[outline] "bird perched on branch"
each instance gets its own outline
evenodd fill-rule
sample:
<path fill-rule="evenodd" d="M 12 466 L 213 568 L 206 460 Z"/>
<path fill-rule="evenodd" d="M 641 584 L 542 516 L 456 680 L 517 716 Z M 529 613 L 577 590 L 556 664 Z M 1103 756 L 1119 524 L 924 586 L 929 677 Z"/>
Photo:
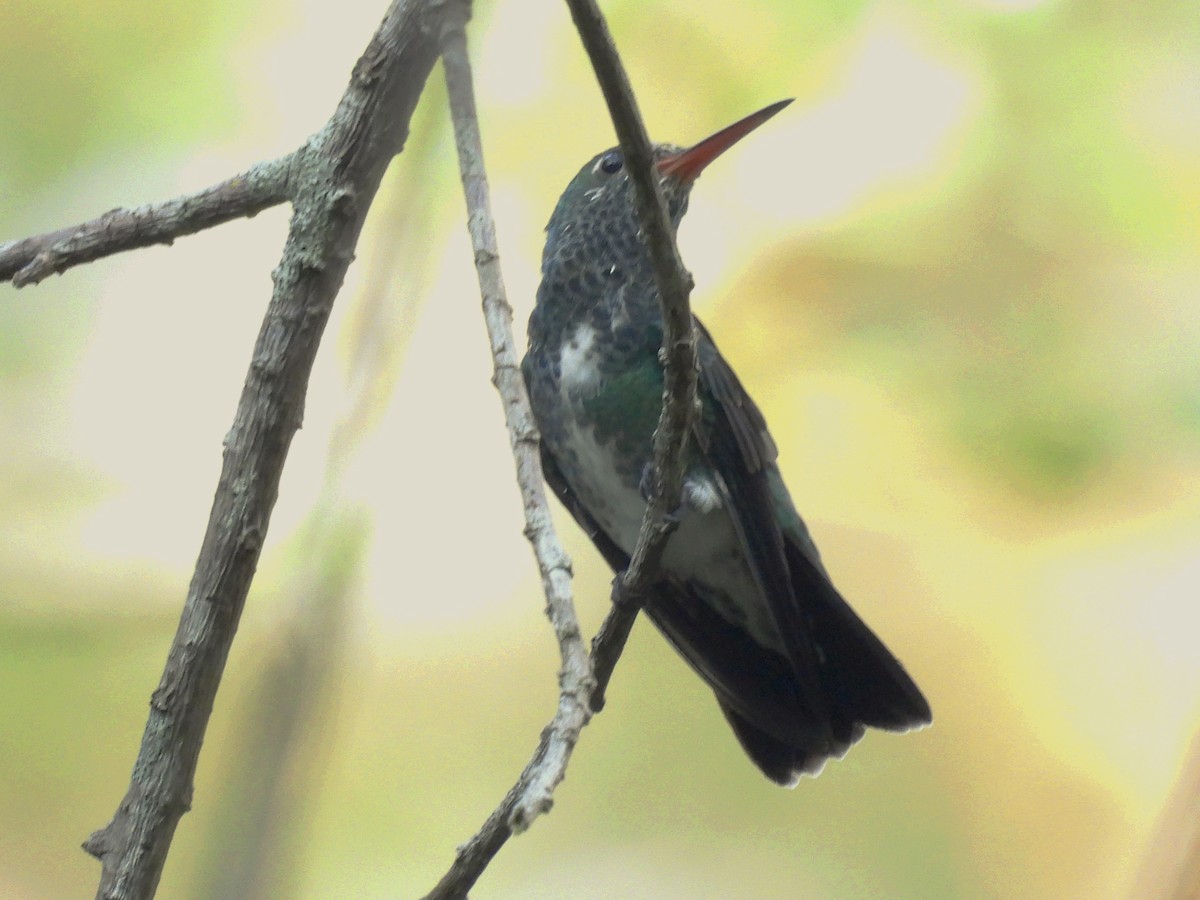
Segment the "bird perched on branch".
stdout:
<path fill-rule="evenodd" d="M 698 341 L 700 410 L 687 447 L 682 506 L 662 560 L 662 577 L 642 603 L 651 620 L 710 687 L 746 753 L 770 780 L 792 787 L 801 775 L 818 773 L 828 758 L 839 758 L 871 727 L 903 732 L 931 722 L 930 706 L 907 672 L 836 591 L 776 466 L 776 449 L 761 414 L 701 323 L 694 319 Z M 663 388 L 661 311 L 651 261 L 642 241 L 630 182 L 620 149 L 610 149 L 589 160 L 566 188 L 548 224 L 537 303 L 529 321 L 529 348 L 522 367 L 541 437 L 541 455 L 548 483 L 617 573 L 626 568 L 637 539 L 654 473 L 652 438 L 660 413 Z M 653 155 L 673 229 L 678 227 L 697 176 L 714 159 L 789 103 L 782 101 L 753 114 L 687 149 L 657 144 Z"/>

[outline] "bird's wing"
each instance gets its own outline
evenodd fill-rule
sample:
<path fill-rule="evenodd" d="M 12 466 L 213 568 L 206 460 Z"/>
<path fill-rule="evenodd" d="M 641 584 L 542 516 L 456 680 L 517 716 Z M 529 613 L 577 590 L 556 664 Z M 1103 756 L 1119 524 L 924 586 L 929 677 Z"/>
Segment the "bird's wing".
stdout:
<path fill-rule="evenodd" d="M 777 625 L 786 656 L 768 648 L 694 596 L 688 586 L 664 579 L 644 600 L 647 613 L 671 643 L 713 689 L 740 742 L 764 773 L 781 784 L 792 784 L 800 773 L 817 773 L 827 758 L 841 756 L 863 733 L 863 725 L 903 730 L 929 721 L 928 705 L 902 667 L 846 604 L 828 579 L 811 538 L 791 503 L 775 463 L 776 450 L 763 417 L 698 321 L 702 413 L 694 434 L 696 448 L 711 468 L 747 559 Z M 546 481 L 616 573 L 626 569 L 630 559 L 581 505 L 543 442 L 542 460 Z"/>
<path fill-rule="evenodd" d="M 848 605 L 832 583 L 804 523 L 796 511 L 775 462 L 776 452 L 764 419 L 700 323 L 700 364 L 706 415 L 711 424 L 706 433 L 698 435 L 710 463 L 726 485 L 733 521 L 789 652 L 798 681 L 801 717 L 810 710 L 827 718 L 832 735 L 831 753 L 838 756 L 863 734 L 863 725 L 903 731 L 932 721 L 928 703 L 900 663 Z"/>
<path fill-rule="evenodd" d="M 774 471 L 777 452 L 764 418 L 702 324 L 697 320 L 702 410 L 694 435 L 700 451 L 719 480 L 725 506 L 741 541 L 745 558 L 761 589 L 788 656 L 793 675 L 793 722 L 761 721 L 754 711 L 730 704 L 761 729 L 774 733 L 799 728 L 810 745 L 824 732 L 831 754 L 842 753 L 854 735 L 834 735 L 829 729 L 830 709 L 820 678 L 821 659 L 806 609 L 793 584 L 783 532 L 776 512 L 769 477 Z"/>

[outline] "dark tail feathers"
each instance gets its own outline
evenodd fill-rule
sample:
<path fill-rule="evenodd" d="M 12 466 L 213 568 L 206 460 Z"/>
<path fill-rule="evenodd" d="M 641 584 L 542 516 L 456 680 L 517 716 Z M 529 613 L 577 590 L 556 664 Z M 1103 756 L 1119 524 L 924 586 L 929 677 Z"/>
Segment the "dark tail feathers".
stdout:
<path fill-rule="evenodd" d="M 765 732 L 721 701 L 721 708 L 745 751 L 768 778 L 782 785 L 794 786 L 802 774 L 817 775 L 828 758 L 841 758 L 869 727 L 903 732 L 931 724 L 932 717 L 928 702 L 901 664 L 847 604 L 825 576 L 798 547 L 788 541 L 786 550 L 795 592 L 801 598 L 812 630 L 812 638 L 821 655 L 820 676 L 830 718 L 828 734 L 832 739 L 802 746 Z"/>

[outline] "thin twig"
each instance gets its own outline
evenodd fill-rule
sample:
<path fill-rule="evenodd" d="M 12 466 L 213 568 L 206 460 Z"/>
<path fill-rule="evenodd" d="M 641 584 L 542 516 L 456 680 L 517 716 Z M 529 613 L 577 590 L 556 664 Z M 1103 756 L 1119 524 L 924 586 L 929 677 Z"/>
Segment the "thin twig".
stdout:
<path fill-rule="evenodd" d="M 623 593 L 624 572 L 613 581 L 613 601 L 607 614 L 592 640 L 590 655 L 596 685 L 589 702 L 593 713 L 601 712 L 605 705 L 607 688 L 616 665 L 620 658 L 639 611 L 639 606 L 636 597 Z"/>
<path fill-rule="evenodd" d="M 527 827 L 535 815 L 547 811 L 580 731 L 602 702 L 603 692 L 637 614 L 636 597 L 654 582 L 672 522 L 669 514 L 681 504 L 684 451 L 696 405 L 696 354 L 688 297 L 692 283 L 679 258 L 659 185 L 652 171 L 652 150 L 626 77 L 602 16 L 593 1 L 567 0 L 605 94 L 634 184 L 639 218 L 652 259 L 663 308 L 665 378 L 662 416 L 655 434 L 656 483 L 629 569 L 619 577 L 614 593 L 618 599 L 592 645 L 591 659 L 581 655 L 582 644 L 569 593 L 569 566 L 555 541 L 548 557 L 539 545 L 545 535 L 553 539 L 546 508 L 534 426 L 512 346 L 511 313 L 500 278 L 465 42 L 461 27 L 450 25 L 443 39 L 443 54 L 476 259 L 496 368 L 496 383 L 504 400 L 527 515 L 527 534 L 534 543 L 551 616 L 563 655 L 559 708 L 520 777 L 478 832 L 459 848 L 451 868 L 424 900 L 463 899 L 513 832 Z M 559 576 L 564 595 L 554 594 Z"/>
<path fill-rule="evenodd" d="M 0 245 L 0 282 L 11 280 L 16 288 L 36 284 L 52 274 L 59 274 L 72 267 L 122 252 L 158 244 L 171 245 L 176 238 L 210 228 L 236 218 L 249 217 L 289 199 L 288 179 L 294 153 L 281 158 L 257 164 L 245 172 L 195 193 L 131 209 L 117 208 L 87 222 Z"/>
<path fill-rule="evenodd" d="M 441 23 L 452 3 L 395 0 L 354 70 L 351 81 L 329 123 L 293 155 L 289 182 L 294 211 L 282 259 L 274 274 L 275 287 L 255 348 L 232 429 L 226 438 L 223 466 L 207 528 L 180 622 L 159 687 L 152 696 L 150 713 L 128 791 L 110 824 L 89 837 L 84 847 L 103 862 L 98 897 L 108 900 L 154 896 L 176 826 L 190 804 L 196 764 L 218 686 L 264 540 L 288 448 L 302 418 L 305 392 L 323 329 L 354 252 L 365 216 L 388 164 L 403 145 L 408 123 L 436 57 Z"/>
<path fill-rule="evenodd" d="M 549 726 L 542 766 L 533 774 L 509 815 L 509 826 L 516 832 L 524 831 L 537 816 L 551 808 L 553 789 L 562 781 L 571 751 L 590 718 L 589 700 L 595 682 L 572 599 L 570 561 L 558 540 L 549 510 L 539 456 L 539 438 L 522 374 L 519 369 L 512 329 L 512 314 L 501 275 L 493 216 L 491 211 L 464 29 L 460 22 L 448 26 L 443 37 L 442 53 L 476 264 L 495 369 L 493 380 L 503 401 L 525 514 L 525 533 L 534 548 L 547 602 L 546 610 L 559 642 L 561 657 L 559 709 Z"/>
<path fill-rule="evenodd" d="M 557 712 L 545 730 L 533 759 L 482 830 L 458 849 L 453 866 L 429 897 L 463 896 L 510 835 L 523 830 L 551 807 L 554 788 L 562 781 L 572 750 L 591 714 L 589 703 L 594 680 L 571 595 L 571 563 L 558 540 L 549 511 L 538 450 L 539 439 L 523 378 L 518 366 L 512 327 L 512 312 L 503 283 L 488 190 L 465 33 L 461 22 L 448 22 L 442 37 L 442 56 L 468 214 L 468 222 L 494 364 L 493 382 L 501 396 L 525 512 L 525 534 L 533 546 L 547 602 L 546 609 L 559 643 L 562 664 L 559 676 L 560 694 Z"/>
<path fill-rule="evenodd" d="M 678 253 L 659 183 L 654 171 L 652 149 L 631 88 L 603 16 L 594 0 L 566 0 L 608 105 L 632 183 L 644 242 L 651 258 L 662 311 L 664 380 L 663 407 L 654 438 L 656 480 L 629 566 L 614 587 L 616 602 L 592 644 L 598 685 L 592 708 L 602 707 L 605 688 L 638 612 L 637 598 L 655 582 L 667 539 L 675 526 L 671 514 L 681 506 L 685 447 L 694 421 L 697 398 L 697 364 L 696 341 L 689 301 L 692 280 Z"/>

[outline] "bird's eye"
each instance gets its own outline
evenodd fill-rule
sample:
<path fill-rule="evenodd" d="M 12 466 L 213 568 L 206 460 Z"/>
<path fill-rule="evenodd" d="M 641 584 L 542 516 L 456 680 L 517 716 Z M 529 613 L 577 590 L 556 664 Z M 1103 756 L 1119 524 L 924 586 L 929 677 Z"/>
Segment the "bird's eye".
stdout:
<path fill-rule="evenodd" d="M 614 174 L 622 169 L 623 161 L 621 154 L 617 151 L 611 151 L 602 155 L 596 167 L 601 171 L 607 174 Z"/>

